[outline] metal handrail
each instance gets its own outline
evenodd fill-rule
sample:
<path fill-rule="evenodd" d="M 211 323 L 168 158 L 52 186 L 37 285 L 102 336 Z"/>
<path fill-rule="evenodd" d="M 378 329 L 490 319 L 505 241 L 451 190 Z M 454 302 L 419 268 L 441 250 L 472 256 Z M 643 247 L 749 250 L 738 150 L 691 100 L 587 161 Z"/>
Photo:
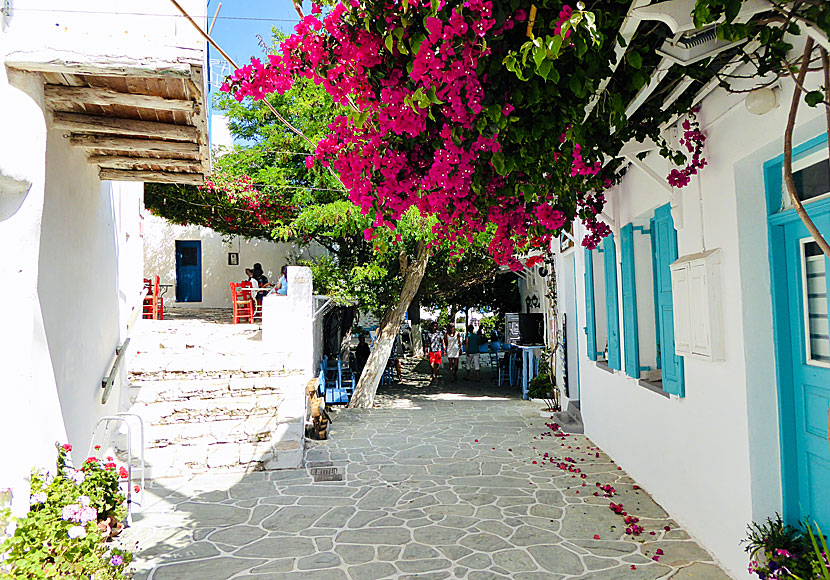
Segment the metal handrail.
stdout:
<path fill-rule="evenodd" d="M 115 349 L 116 357 L 108 375 L 102 379 L 102 387 L 103 391 L 102 396 L 101 403 L 106 404 L 117 375 L 125 353 L 130 341 L 129 335 L 135 322 L 138 318 L 138 314 L 143 314 L 143 302 L 149 291 L 146 287 L 142 287 L 137 304 L 133 308 L 131 315 L 126 324 L 126 337 L 123 343 Z"/>
<path fill-rule="evenodd" d="M 103 416 L 98 420 L 93 429 L 87 456 L 92 458 L 94 449 L 95 438 L 100 426 L 111 421 L 117 421 L 123 423 L 127 429 L 127 469 L 128 473 L 127 482 L 127 491 L 126 498 L 128 509 L 127 522 L 128 526 L 132 524 L 132 507 L 134 502 L 132 500 L 132 429 L 128 417 L 138 418 L 141 445 L 140 450 L 141 481 L 139 506 L 144 506 L 145 481 L 146 467 L 144 450 L 145 446 L 144 423 L 142 418 L 138 414 L 123 412 L 112 415 Z"/>
<path fill-rule="evenodd" d="M 130 342 L 130 338 L 127 338 L 122 345 L 116 348 L 116 357 L 110 372 L 109 375 L 102 379 L 102 387 L 103 391 L 101 401 L 102 404 L 106 404 L 119 371 L 126 352 Z"/>

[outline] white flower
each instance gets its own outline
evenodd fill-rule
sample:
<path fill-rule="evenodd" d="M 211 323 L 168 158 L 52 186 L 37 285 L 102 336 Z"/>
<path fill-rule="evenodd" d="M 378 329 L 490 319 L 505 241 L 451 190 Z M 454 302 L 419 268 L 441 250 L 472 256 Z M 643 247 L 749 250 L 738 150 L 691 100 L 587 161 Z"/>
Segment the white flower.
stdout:
<path fill-rule="evenodd" d="M 69 474 L 69 478 L 77 485 L 81 485 L 84 481 L 86 476 L 84 472 L 80 470 L 71 470 L 73 471 Z"/>
<path fill-rule="evenodd" d="M 79 525 L 71 527 L 68 531 L 67 534 L 70 539 L 84 538 L 87 534 L 85 527 Z"/>
<path fill-rule="evenodd" d="M 30 505 L 44 504 L 47 500 L 47 494 L 44 492 L 38 492 L 31 495 L 30 500 Z"/>
<path fill-rule="evenodd" d="M 77 522 L 80 520 L 80 513 L 81 507 L 77 504 L 70 504 L 62 508 L 62 519 L 66 521 L 70 521 Z"/>
<path fill-rule="evenodd" d="M 79 513 L 79 521 L 83 524 L 88 522 L 97 520 L 97 510 L 92 507 L 83 507 Z"/>
<path fill-rule="evenodd" d="M 83 507 L 89 507 L 90 505 L 90 499 L 88 496 L 82 495 L 83 496 L 79 496 L 78 500 L 79 504 Z"/>

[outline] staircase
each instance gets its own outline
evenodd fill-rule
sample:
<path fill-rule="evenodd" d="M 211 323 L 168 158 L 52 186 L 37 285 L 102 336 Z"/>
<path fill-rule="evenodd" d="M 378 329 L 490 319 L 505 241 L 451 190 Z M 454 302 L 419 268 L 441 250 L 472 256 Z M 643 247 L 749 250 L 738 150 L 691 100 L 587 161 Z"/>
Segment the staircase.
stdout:
<path fill-rule="evenodd" d="M 140 415 L 145 421 L 145 455 L 148 479 L 220 471 L 253 471 L 299 467 L 302 463 L 303 443 L 303 392 L 305 382 L 301 375 L 275 371 L 246 372 L 240 371 L 187 371 L 130 372 L 130 412 Z M 117 448 L 117 453 L 126 455 L 126 449 Z"/>
<path fill-rule="evenodd" d="M 582 420 L 579 400 L 571 400 L 568 404 L 566 411 L 558 412 L 554 413 L 553 416 L 555 421 L 565 433 L 584 434 L 584 426 Z"/>

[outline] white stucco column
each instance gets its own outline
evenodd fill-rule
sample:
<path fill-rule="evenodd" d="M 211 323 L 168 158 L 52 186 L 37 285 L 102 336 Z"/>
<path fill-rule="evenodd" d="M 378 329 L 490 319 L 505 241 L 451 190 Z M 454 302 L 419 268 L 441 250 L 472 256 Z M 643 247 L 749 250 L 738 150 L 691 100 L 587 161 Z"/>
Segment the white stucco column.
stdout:
<path fill-rule="evenodd" d="M 13 495 L 13 511 L 19 515 L 28 509 L 28 476 L 33 465 L 48 463 L 47 452 L 54 458 L 53 449 L 44 450 L 30 438 L 36 425 L 37 393 L 33 383 L 32 355 L 33 351 L 33 332 L 38 308 L 37 285 L 41 222 L 44 199 L 46 140 L 46 124 L 42 107 L 42 82 L 38 75 L 14 73 L 7 78 L 5 67 L 0 65 L 0 161 L 0 295 L 0 303 L 3 309 L 3 323 L 0 332 L 0 467 L 0 488 L 11 488 Z"/>
<path fill-rule="evenodd" d="M 288 285 L 288 293 L 283 297 L 272 292 L 263 299 L 262 340 L 275 355 L 283 357 L 286 368 L 299 370 L 311 375 L 314 371 L 313 299 L 311 270 L 307 267 L 289 266 L 287 275 Z"/>

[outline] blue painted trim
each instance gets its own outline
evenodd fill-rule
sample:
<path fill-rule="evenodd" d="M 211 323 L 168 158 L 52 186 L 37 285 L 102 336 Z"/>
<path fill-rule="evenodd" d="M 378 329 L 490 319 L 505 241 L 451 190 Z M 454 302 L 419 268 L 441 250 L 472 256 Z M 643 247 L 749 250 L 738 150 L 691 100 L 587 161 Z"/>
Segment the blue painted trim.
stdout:
<path fill-rule="evenodd" d="M 768 215 L 778 214 L 780 210 L 783 191 L 783 167 L 784 155 L 781 154 L 776 157 L 764 163 L 763 168 Z M 828 134 L 824 133 L 808 140 L 797 146 L 793 147 L 793 159 L 810 153 L 815 149 L 825 146 L 828 140 Z M 785 214 L 795 210 L 790 210 L 781 213 Z"/>
<path fill-rule="evenodd" d="M 596 360 L 597 356 L 596 337 L 595 307 L 594 294 L 593 261 L 593 256 L 592 251 L 586 248 L 584 254 L 585 258 L 584 263 L 584 274 L 585 294 L 586 316 L 585 327 L 587 351 L 587 355 L 590 360 Z"/>
<path fill-rule="evenodd" d="M 581 399 L 581 388 L 579 372 L 580 367 L 579 362 L 580 355 L 579 350 L 579 337 L 578 333 L 579 325 L 578 311 L 576 293 L 577 283 L 575 251 L 573 254 L 573 280 L 574 288 L 572 306 L 573 304 L 574 320 L 574 326 L 576 341 L 576 354 L 574 363 L 576 367 L 577 400 Z M 568 364 L 570 364 L 571 360 L 568 360 Z M 564 354 L 567 358 L 567 353 Z"/>
<path fill-rule="evenodd" d="M 651 256 L 653 291 L 654 321 L 656 356 L 656 369 L 662 369 L 661 356 L 661 340 L 659 324 L 659 305 L 657 301 L 658 290 L 657 281 L 657 254 L 655 236 L 650 236 L 651 248 Z M 655 221 L 653 217 L 650 220 L 650 231 L 654 231 L 655 225 Z"/>
<path fill-rule="evenodd" d="M 650 371 L 652 367 L 650 366 L 640 366 L 639 369 L 641 371 Z"/>
<path fill-rule="evenodd" d="M 616 254 L 616 247 L 613 233 L 609 233 L 603 240 L 604 259 L 606 311 L 608 354 L 608 367 L 615 370 L 621 370 L 619 318 L 619 309 Z"/>
<path fill-rule="evenodd" d="M 629 223 L 620 230 L 621 273 L 624 347 L 624 357 L 626 374 L 634 378 L 639 378 L 641 372 L 639 353 L 639 339 L 638 314 L 636 292 L 636 270 L 633 232 L 636 228 Z"/>
<path fill-rule="evenodd" d="M 663 369 L 662 376 L 663 391 L 681 397 L 685 396 L 684 358 L 676 354 L 675 348 L 672 290 L 670 266 L 677 258 L 677 237 L 670 206 L 667 204 L 655 210 L 654 219 L 655 235 L 657 254 L 656 266 L 657 270 L 658 286 L 655 300 L 658 304 L 659 328 L 662 338 L 661 356 Z"/>
<path fill-rule="evenodd" d="M 830 197 L 829 197 L 803 203 L 804 207 L 810 217 L 825 213 L 830 210 Z M 795 209 L 793 208 L 787 210 L 774 213 L 769 216 L 768 220 L 771 225 L 783 225 L 789 222 L 800 219 Z"/>
<path fill-rule="evenodd" d="M 644 235 L 651 235 L 651 230 L 650 228 L 646 228 L 643 226 L 632 226 L 632 231 L 638 231 L 642 233 Z"/>
<path fill-rule="evenodd" d="M 782 516 L 786 522 L 796 526 L 799 522 L 801 511 L 799 503 L 798 476 L 798 457 L 794 451 L 797 447 L 796 428 L 796 405 L 793 380 L 792 335 L 790 324 L 790 294 L 786 266 L 785 224 L 800 219 L 794 209 L 780 211 L 782 195 L 783 167 L 783 154 L 763 164 L 765 194 L 767 205 L 770 272 L 771 276 L 771 299 L 773 315 L 773 340 L 779 413 L 779 445 L 781 468 L 782 497 L 783 503 Z M 826 133 L 815 137 L 793 148 L 793 159 L 827 143 L 828 137 Z M 825 198 L 805 205 L 808 215 L 828 211 L 830 200 Z"/>

